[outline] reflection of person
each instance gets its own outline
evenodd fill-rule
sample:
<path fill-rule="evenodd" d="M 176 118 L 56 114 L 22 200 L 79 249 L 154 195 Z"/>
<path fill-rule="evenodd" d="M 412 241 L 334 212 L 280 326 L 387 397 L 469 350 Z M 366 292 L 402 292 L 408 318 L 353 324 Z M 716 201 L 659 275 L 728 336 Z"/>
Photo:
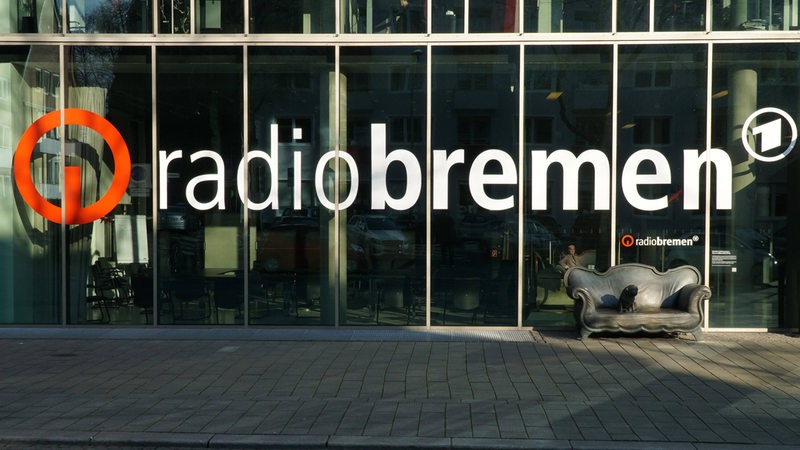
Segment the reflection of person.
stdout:
<path fill-rule="evenodd" d="M 571 244 L 568 247 L 568 253 L 562 257 L 558 264 L 559 267 L 563 272 L 572 267 L 579 267 L 583 265 L 581 262 L 579 255 L 576 254 L 576 249 L 575 245 Z"/>

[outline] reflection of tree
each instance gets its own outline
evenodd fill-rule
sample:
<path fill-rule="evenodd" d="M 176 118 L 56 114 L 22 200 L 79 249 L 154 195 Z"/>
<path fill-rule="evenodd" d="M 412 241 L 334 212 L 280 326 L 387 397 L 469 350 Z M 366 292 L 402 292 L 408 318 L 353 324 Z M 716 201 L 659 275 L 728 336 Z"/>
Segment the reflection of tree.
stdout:
<path fill-rule="evenodd" d="M 120 47 L 106 46 L 76 46 L 71 48 L 72 58 L 72 69 L 70 73 L 71 80 L 71 86 L 83 87 L 84 86 L 99 87 L 107 89 L 111 87 L 114 79 L 114 64 L 120 51 Z"/>
<path fill-rule="evenodd" d="M 605 76 L 604 85 L 608 87 L 604 105 L 599 105 L 595 110 L 602 111 L 605 119 L 604 126 L 589 130 L 580 127 L 577 122 L 577 117 L 570 117 L 569 111 L 576 112 L 566 104 L 567 95 L 561 95 L 556 99 L 559 107 L 558 116 L 565 127 L 577 137 L 590 146 L 600 146 L 600 148 L 610 148 L 611 139 L 611 133 L 607 132 L 611 129 L 610 113 L 612 103 L 611 76 L 610 66 L 606 75 L 601 71 L 593 71 L 587 70 L 582 72 L 581 76 Z M 558 92 L 565 92 L 564 84 L 576 91 L 569 81 L 565 82 L 565 78 L 574 71 L 567 69 L 563 64 L 557 63 L 554 68 L 556 84 L 554 89 Z M 550 50 L 555 57 L 562 55 L 563 47 L 551 46 Z"/>

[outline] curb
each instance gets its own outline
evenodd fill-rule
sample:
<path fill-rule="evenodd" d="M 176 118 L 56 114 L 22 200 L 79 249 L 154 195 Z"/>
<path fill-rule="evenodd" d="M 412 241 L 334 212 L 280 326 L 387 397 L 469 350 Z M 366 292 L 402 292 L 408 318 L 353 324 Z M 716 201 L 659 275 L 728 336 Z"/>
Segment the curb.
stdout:
<path fill-rule="evenodd" d="M 56 431 L 40 431 L 32 432 L 0 430 L 0 446 L 71 446 L 83 448 L 96 446 L 102 448 L 115 447 L 126 448 L 135 447 L 200 449 L 198 448 L 237 449 L 303 450 L 342 449 L 374 450 L 383 449 L 401 450 L 440 449 L 538 449 L 569 450 L 616 450 L 620 449 L 677 450 L 685 449 L 698 450 L 746 449 L 751 450 L 783 449 L 798 448 L 794 446 L 712 443 L 633 441 L 595 441 L 480 438 L 413 437 L 315 435 L 249 435 L 198 433 L 165 433 L 102 431 L 96 432 Z"/>

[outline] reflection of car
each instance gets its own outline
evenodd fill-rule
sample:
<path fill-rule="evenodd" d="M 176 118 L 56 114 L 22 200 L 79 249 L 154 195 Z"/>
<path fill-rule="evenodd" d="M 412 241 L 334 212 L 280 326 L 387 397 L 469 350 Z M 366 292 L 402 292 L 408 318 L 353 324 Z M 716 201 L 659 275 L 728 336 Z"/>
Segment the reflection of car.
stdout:
<path fill-rule="evenodd" d="M 317 271 L 327 265 L 323 252 L 327 253 L 329 248 L 319 225 L 306 223 L 300 224 L 279 224 L 260 233 L 258 237 L 256 257 L 253 268 L 271 272 L 296 272 Z M 348 246 L 347 260 L 348 270 L 353 271 L 366 269 L 367 263 L 363 248 L 350 242 Z"/>
<path fill-rule="evenodd" d="M 463 216 L 458 226 L 458 231 L 462 240 L 467 241 L 481 241 L 487 238 L 485 235 L 488 229 L 493 222 L 496 224 L 496 219 L 487 214 L 474 214 L 468 213 Z"/>
<path fill-rule="evenodd" d="M 769 238 L 755 228 L 736 228 L 733 232 L 735 236 L 749 245 L 754 248 L 758 248 L 769 249 Z M 718 227 L 712 227 L 712 233 L 719 234 L 723 234 L 727 231 L 723 225 Z"/>
<path fill-rule="evenodd" d="M 364 248 L 370 257 L 393 256 L 410 256 L 411 247 L 405 236 L 388 217 L 380 215 L 356 215 L 349 218 L 348 231 L 349 242 L 356 244 Z"/>
<path fill-rule="evenodd" d="M 504 259 L 510 259 L 514 257 L 516 253 L 518 227 L 516 222 L 512 221 L 494 223 L 487 232 L 486 237 L 489 247 L 490 257 L 498 257 Z M 532 245 L 534 251 L 547 255 L 553 250 L 559 248 L 561 244 L 560 239 L 543 225 L 536 221 L 532 220 L 524 220 L 523 235 L 525 246 L 530 248 Z"/>
<path fill-rule="evenodd" d="M 777 279 L 777 259 L 765 249 L 753 245 L 749 242 L 727 233 L 712 233 L 710 242 L 711 258 L 711 270 L 717 272 L 733 272 L 734 267 L 737 273 L 742 273 L 742 281 L 749 281 L 757 285 L 769 283 Z M 702 233 L 690 233 L 681 237 L 692 241 L 694 245 L 667 247 L 666 262 L 667 269 L 683 265 L 692 265 L 702 270 L 703 266 L 705 241 Z"/>
<path fill-rule="evenodd" d="M 564 233 L 564 227 L 552 216 L 548 214 L 533 214 L 528 217 L 534 220 L 544 226 L 554 235 L 558 237 L 562 237 Z"/>
<path fill-rule="evenodd" d="M 182 203 L 178 203 L 164 210 L 159 210 L 158 215 L 158 226 L 159 230 L 195 231 L 201 227 L 201 223 L 199 215 L 188 204 Z"/>

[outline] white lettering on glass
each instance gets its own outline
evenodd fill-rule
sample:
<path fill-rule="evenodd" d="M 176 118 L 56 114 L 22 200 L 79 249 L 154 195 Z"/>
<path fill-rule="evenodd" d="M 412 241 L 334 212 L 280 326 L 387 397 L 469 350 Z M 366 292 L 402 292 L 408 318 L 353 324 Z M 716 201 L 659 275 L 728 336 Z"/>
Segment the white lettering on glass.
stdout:
<path fill-rule="evenodd" d="M 662 185 L 671 183 L 671 171 L 666 156 L 655 150 L 645 149 L 636 152 L 629 158 L 623 167 L 621 185 L 623 193 L 631 206 L 644 211 L 654 211 L 666 208 L 668 204 L 668 196 L 664 195 L 655 199 L 649 199 L 642 196 L 639 191 L 638 185 Z M 655 168 L 655 173 L 649 174 L 639 173 L 639 167 L 646 161 L 652 162 Z"/>
<path fill-rule="evenodd" d="M 421 191 L 422 175 L 419 161 L 409 150 L 398 149 L 386 154 L 386 124 L 372 124 L 371 131 L 372 139 L 371 162 L 371 206 L 373 210 L 383 210 L 387 206 L 395 210 L 406 210 L 412 208 L 418 201 Z M 386 182 L 388 168 L 391 163 L 400 163 L 406 169 L 406 191 L 402 198 L 396 199 L 389 194 Z"/>
<path fill-rule="evenodd" d="M 548 155 L 546 151 L 531 151 L 531 197 L 533 210 L 547 210 L 547 172 L 550 165 L 556 163 L 561 165 L 563 173 L 563 210 L 578 210 L 579 171 L 581 166 L 587 163 L 591 164 L 594 170 L 594 191 L 595 195 L 594 206 L 595 210 L 608 210 L 610 206 L 610 167 L 608 159 L 604 153 L 598 150 L 587 150 L 578 155 L 566 150 L 558 150 Z"/>
<path fill-rule="evenodd" d="M 530 151 L 531 210 L 548 210 L 548 173 L 551 166 L 558 164 L 563 172 L 562 193 L 563 210 L 577 210 L 582 166 L 592 169 L 583 171 L 582 175 L 593 180 L 594 210 L 610 210 L 611 175 L 609 157 L 600 150 L 590 149 L 577 155 L 570 151 L 561 149 L 548 154 L 545 150 Z M 406 210 L 415 206 L 421 196 L 423 177 L 420 162 L 410 150 L 400 149 L 387 152 L 385 124 L 372 124 L 370 190 L 372 210 Z M 518 183 L 518 168 L 511 154 L 498 149 L 488 149 L 478 154 L 468 169 L 468 191 L 478 207 L 493 211 L 512 209 L 516 203 L 515 194 L 501 195 L 491 186 L 510 186 Z M 271 127 L 270 154 L 257 150 L 248 152 L 247 160 L 239 163 L 236 180 L 240 199 L 252 210 L 278 209 L 279 187 L 278 176 L 280 172 L 277 124 Z M 668 208 L 668 195 L 648 199 L 640 190 L 640 186 L 672 184 L 671 167 L 665 155 L 653 149 L 644 149 L 633 153 L 621 167 L 621 193 L 632 207 L 646 211 L 653 211 Z M 359 187 L 359 173 L 355 158 L 347 152 L 328 151 L 317 160 L 314 178 L 314 188 L 319 204 L 328 209 L 346 209 L 355 203 Z M 727 153 L 719 149 L 712 149 L 701 154 L 696 150 L 688 149 L 683 154 L 683 178 L 684 210 L 699 210 L 701 171 L 706 163 L 713 167 L 716 181 L 716 210 L 730 210 L 732 206 L 732 163 Z M 188 182 L 185 193 L 187 202 L 196 210 L 225 209 L 225 165 L 221 156 L 214 151 L 204 150 L 190 154 L 191 163 L 204 158 L 213 160 L 216 171 L 198 175 Z M 450 208 L 450 171 L 459 164 L 465 164 L 465 149 L 457 149 L 448 154 L 447 150 L 433 150 L 431 162 L 432 206 L 433 210 L 445 210 Z M 266 161 L 270 177 L 269 193 L 265 201 L 255 203 L 244 197 L 244 172 L 254 158 Z M 183 150 L 163 151 L 159 152 L 159 209 L 168 209 L 169 164 L 183 158 Z M 302 208 L 302 151 L 293 151 L 293 176 L 291 183 L 294 210 Z M 405 171 L 405 193 L 396 199 L 389 193 L 387 175 L 388 169 L 392 163 L 402 164 Z M 345 164 L 340 166 L 339 176 L 348 181 L 345 201 L 337 202 L 335 195 L 335 161 L 337 157 Z M 196 188 L 202 183 L 215 183 L 216 191 L 211 200 L 203 202 L 197 199 Z"/>

